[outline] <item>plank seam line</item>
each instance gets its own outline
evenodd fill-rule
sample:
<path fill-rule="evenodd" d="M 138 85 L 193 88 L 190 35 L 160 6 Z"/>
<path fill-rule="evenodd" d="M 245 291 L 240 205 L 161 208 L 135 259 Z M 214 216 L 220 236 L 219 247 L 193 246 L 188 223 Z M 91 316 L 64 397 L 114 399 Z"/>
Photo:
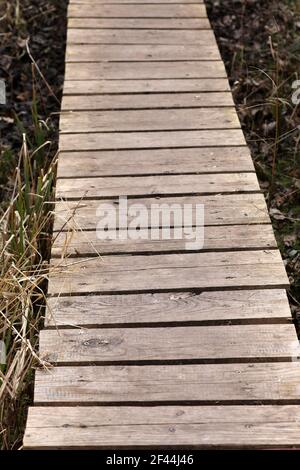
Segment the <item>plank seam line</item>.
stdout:
<path fill-rule="evenodd" d="M 131 173 L 125 174 L 107 174 L 103 175 L 99 174 L 87 175 L 67 175 L 57 176 L 56 180 L 84 179 L 85 178 L 95 179 L 96 178 L 126 178 L 130 177 L 134 178 L 152 176 L 168 176 L 201 175 L 216 175 L 225 174 L 223 175 L 230 174 L 256 174 L 255 170 L 244 170 L 239 172 L 233 171 L 217 171 L 213 173 L 208 172 L 204 171 L 198 172 L 184 172 L 176 173 L 178 172 L 160 173 L 141 173 L 132 175 Z M 62 163 L 60 161 L 60 168 L 62 167 Z"/>

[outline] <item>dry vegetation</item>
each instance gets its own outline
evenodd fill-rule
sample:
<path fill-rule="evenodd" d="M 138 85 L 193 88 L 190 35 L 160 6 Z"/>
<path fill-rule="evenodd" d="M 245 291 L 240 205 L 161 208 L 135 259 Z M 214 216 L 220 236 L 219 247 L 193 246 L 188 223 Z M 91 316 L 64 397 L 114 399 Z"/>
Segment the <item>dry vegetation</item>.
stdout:
<path fill-rule="evenodd" d="M 60 96 L 63 79 L 66 1 L 54 0 L 11 0 L 0 3 L 0 28 L 1 36 L 0 77 L 6 79 L 8 104 L 1 110 L 0 121 L 1 140 L 0 179 L 1 209 L 0 268 L 1 272 L 0 291 L 0 339 L 4 341 L 7 353 L 6 363 L 0 365 L 0 449 L 18 449 L 21 445 L 28 403 L 32 400 L 34 367 L 45 366 L 37 356 L 38 332 L 42 324 L 45 305 L 45 296 L 51 240 L 52 205 L 53 198 L 57 143 L 57 113 L 60 108 Z"/>

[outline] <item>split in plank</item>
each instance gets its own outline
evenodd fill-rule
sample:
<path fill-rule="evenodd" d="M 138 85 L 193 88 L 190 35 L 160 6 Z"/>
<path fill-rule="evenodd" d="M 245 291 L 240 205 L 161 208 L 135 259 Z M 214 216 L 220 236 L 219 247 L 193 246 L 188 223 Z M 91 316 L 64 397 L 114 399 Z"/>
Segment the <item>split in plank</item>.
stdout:
<path fill-rule="evenodd" d="M 53 259 L 49 284 L 49 294 L 95 293 L 126 292 L 199 289 L 243 288 L 254 287 L 261 288 L 265 286 L 283 288 L 289 285 L 287 276 L 278 250 L 265 251 L 239 251 L 231 252 L 170 254 L 130 256 L 110 256 L 71 260 L 67 262 Z"/>
<path fill-rule="evenodd" d="M 106 233 L 107 239 L 103 240 L 97 238 L 97 232 L 84 231 L 60 232 L 55 238 L 52 250 L 52 256 L 91 256 L 128 253 L 126 254 L 169 252 L 180 252 L 192 250 L 197 250 L 193 244 L 189 245 L 186 238 L 182 234 L 183 230 L 181 230 L 181 237 L 176 233 L 176 229 L 170 229 L 170 236 L 166 240 L 166 235 L 161 228 L 158 231 L 158 240 L 137 238 L 134 230 L 128 230 L 125 238 L 115 239 L 116 235 L 114 231 Z M 204 244 L 203 249 L 214 251 L 228 250 L 277 248 L 276 242 L 271 225 L 230 226 L 222 227 L 223 226 L 205 227 L 204 234 Z"/>
<path fill-rule="evenodd" d="M 225 68 L 222 61 L 190 61 L 160 62 L 158 67 L 157 62 L 152 62 L 147 62 L 92 62 L 79 67 L 77 63 L 70 63 L 66 64 L 65 81 L 74 80 L 80 80 L 91 81 L 104 79 L 107 80 L 123 80 L 160 79 L 170 79 L 170 85 L 176 79 L 206 79 L 204 78 L 218 79 L 222 78 L 227 80 L 215 82 L 218 83 L 228 83 Z M 101 81 L 97 84 L 101 87 Z M 168 91 L 174 91 L 171 87 Z M 229 85 L 227 89 L 229 92 Z"/>
<path fill-rule="evenodd" d="M 46 313 L 45 324 L 47 328 L 66 326 L 70 328 L 78 326 L 89 327 L 140 325 L 155 325 L 189 323 L 193 324 L 215 322 L 237 322 L 246 323 L 250 321 L 258 321 L 273 322 L 282 320 L 291 321 L 291 314 L 285 290 L 275 289 L 265 289 L 263 290 L 244 290 L 189 292 L 179 292 L 117 295 L 62 296 L 49 298 Z"/>
<path fill-rule="evenodd" d="M 149 109 L 154 108 L 159 109 L 167 108 L 171 109 L 178 108 L 193 108 L 234 107 L 231 93 L 227 92 L 195 93 L 188 93 L 179 93 L 135 94 L 134 96 L 131 94 L 109 95 L 91 95 L 81 96 L 69 95 L 64 96 L 62 107 L 64 112 L 68 110 L 77 111 L 88 111 L 134 109 Z M 69 117 L 72 119 L 72 115 Z"/>
<path fill-rule="evenodd" d="M 194 208 L 196 204 L 204 204 L 205 210 L 205 224 L 214 226 L 270 223 L 270 220 L 263 194 L 252 194 L 218 195 L 195 197 L 152 198 L 128 200 L 126 205 L 119 206 L 119 199 L 115 200 L 107 200 L 107 202 L 114 204 L 120 215 L 128 217 L 128 227 L 136 215 L 131 212 L 136 204 L 144 206 L 149 211 L 153 205 L 163 207 L 162 204 L 168 204 L 171 208 L 170 221 L 167 216 L 158 222 L 153 221 L 147 219 L 141 224 L 141 228 L 166 226 L 174 227 L 174 216 L 173 211 L 176 210 L 177 205 L 188 204 L 192 204 Z M 58 231 L 76 228 L 84 230 L 95 230 L 98 222 L 97 215 L 97 211 L 101 202 L 93 200 L 87 201 L 78 201 L 56 202 L 55 215 L 54 230 Z M 193 225 L 197 222 L 193 215 L 192 223 Z"/>
<path fill-rule="evenodd" d="M 99 62 L 104 61 L 152 61 L 181 60 L 220 60 L 220 54 L 216 44 L 212 42 L 208 42 L 200 48 L 199 45 L 135 45 L 112 45 L 79 45 L 75 44 L 67 45 L 66 54 L 66 62 L 92 62 L 96 56 Z"/>
<path fill-rule="evenodd" d="M 105 4 L 99 5 L 93 4 L 92 10 L 85 5 L 72 3 L 69 7 L 68 12 L 68 17 L 73 18 L 83 18 L 88 17 L 97 18 L 95 17 L 104 18 L 167 18 L 206 18 L 206 10 L 204 4 L 187 4 L 183 5 L 179 4 L 137 4 L 119 5 L 113 4 L 109 5 Z"/>
<path fill-rule="evenodd" d="M 165 109 L 102 111 L 71 111 L 61 113 L 60 120 L 60 129 L 61 133 L 84 133 L 107 132 L 136 131 L 152 131 L 196 129 L 196 130 L 209 129 L 232 129 L 240 128 L 240 123 L 234 107 L 229 107 L 213 108 L 181 109 Z"/>
<path fill-rule="evenodd" d="M 224 146 L 241 146 L 245 145 L 245 138 L 241 129 L 228 129 L 220 130 L 174 131 L 120 132 L 116 133 L 111 132 L 101 133 L 71 134 L 61 134 L 60 139 L 60 151 L 66 151 L 101 150 L 162 148 L 199 147 L 215 147 L 220 142 Z"/>
<path fill-rule="evenodd" d="M 83 366 L 56 367 L 49 373 L 37 370 L 35 382 L 35 405 L 69 405 L 120 403 L 163 403 L 198 402 L 209 403 L 213 402 L 226 403 L 242 402 L 243 404 L 251 402 L 271 402 L 283 400 L 300 404 L 299 387 L 300 363 L 284 363 L 218 364 L 123 366 Z"/>
<path fill-rule="evenodd" d="M 192 175 L 166 175 L 146 176 L 100 177 L 88 178 L 58 179 L 56 183 L 56 198 L 61 199 L 78 200 L 83 198 L 87 199 L 114 198 L 124 196 L 137 196 L 144 197 L 148 195 L 186 195 L 226 193 L 243 192 L 259 192 L 260 190 L 255 173 L 236 173 L 218 174 Z"/>
<path fill-rule="evenodd" d="M 210 79 L 165 79 L 117 80 L 73 80 L 65 81 L 64 90 L 65 95 L 89 95 L 118 94 L 155 93 L 188 92 L 222 92 L 229 90 L 228 80 L 220 78 Z"/>
<path fill-rule="evenodd" d="M 84 163 L 84 177 L 111 176 L 149 175 L 170 174 L 194 174 L 241 172 L 253 172 L 255 169 L 247 146 L 243 147 L 187 148 L 148 150 L 121 150 L 117 151 L 64 152 L 60 152 L 58 163 L 58 169 L 57 174 L 58 178 L 74 178 L 83 176 L 82 168 Z"/>
<path fill-rule="evenodd" d="M 118 407 L 36 407 L 30 409 L 24 448 L 45 449 L 53 448 L 80 449 L 114 449 L 176 448 L 180 449 L 245 448 L 286 448 L 299 447 L 300 406 L 295 405 L 257 406 L 169 406 Z"/>
<path fill-rule="evenodd" d="M 126 328 L 82 329 L 43 330 L 40 335 L 40 353 L 42 357 L 54 364 L 63 365 L 105 364 L 116 363 L 120 364 L 182 361 L 193 362 L 245 360 L 250 362 L 258 359 L 262 360 L 284 360 L 289 361 L 296 360 L 299 355 L 299 346 L 294 325 L 275 324 L 263 325 L 197 326 L 190 328 L 186 327 Z"/>
<path fill-rule="evenodd" d="M 199 18 L 144 18 L 117 18 L 85 17 L 78 17 L 74 16 L 68 18 L 68 23 L 69 31 L 71 28 L 92 29 L 105 29 L 149 29 L 149 28 L 165 30 L 175 30 L 188 29 L 201 30 L 203 29 L 210 30 L 209 20 L 205 17 Z"/>
<path fill-rule="evenodd" d="M 121 30 L 107 29 L 70 29 L 68 32 L 68 44 L 118 44 L 123 45 L 130 44 L 138 44 L 143 45 L 147 44 L 151 45 L 155 44 L 164 45 L 184 45 L 189 44 L 193 45 L 197 44 L 202 47 L 207 44 L 211 43 L 215 43 L 215 38 L 213 32 L 209 30 L 161 30 L 149 29 L 139 30 L 125 29 Z"/>

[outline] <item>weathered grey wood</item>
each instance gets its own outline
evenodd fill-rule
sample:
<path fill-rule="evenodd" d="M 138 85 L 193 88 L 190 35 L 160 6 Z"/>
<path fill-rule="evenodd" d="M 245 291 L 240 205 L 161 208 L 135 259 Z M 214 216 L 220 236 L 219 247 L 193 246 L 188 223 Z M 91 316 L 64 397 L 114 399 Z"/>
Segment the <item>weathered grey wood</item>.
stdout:
<path fill-rule="evenodd" d="M 129 253 L 133 254 L 138 253 L 146 253 L 165 252 L 188 251 L 194 248 L 188 247 L 183 234 L 181 239 L 176 239 L 176 231 L 170 229 L 171 239 L 164 239 L 162 231 L 160 228 L 158 240 L 150 240 L 136 239 L 134 231 L 128 230 L 128 238 L 125 240 L 120 239 L 114 240 L 114 233 L 105 240 L 99 240 L 95 231 L 89 232 L 81 231 L 61 232 L 56 236 L 52 250 L 52 256 L 92 256 L 98 253 L 102 255 L 107 254 Z M 226 249 L 236 249 L 277 248 L 276 242 L 271 225 L 256 225 L 242 226 L 224 226 L 205 227 L 204 249 L 218 251 Z"/>
<path fill-rule="evenodd" d="M 226 322 L 237 321 L 244 322 L 256 320 L 267 322 L 278 320 L 291 320 L 291 314 L 285 290 L 271 289 L 263 290 L 238 290 L 203 292 L 199 293 L 189 292 L 116 295 L 57 297 L 48 298 L 45 322 L 46 327 L 77 326 L 99 326 L 139 324 L 172 324 L 206 322 Z"/>
<path fill-rule="evenodd" d="M 129 292 L 190 289 L 195 289 L 263 287 L 287 287 L 289 284 L 279 251 L 248 251 L 232 252 L 167 254 L 149 256 L 145 255 L 137 256 L 111 256 L 74 260 L 64 262 L 53 258 L 48 293 L 53 294 Z"/>
<path fill-rule="evenodd" d="M 167 175 L 124 177 L 106 177 L 59 179 L 56 182 L 56 199 L 80 199 L 88 198 L 93 199 L 126 196 L 169 195 L 187 195 L 243 192 L 256 192 L 260 191 L 256 175 L 253 173 L 232 173 L 218 174 L 194 175 Z"/>
<path fill-rule="evenodd" d="M 241 146 L 245 145 L 245 140 L 244 135 L 241 129 L 227 129 L 221 130 L 174 131 L 137 132 L 99 133 L 75 134 L 61 134 L 60 139 L 60 151 L 89 150 L 102 150 L 150 148 L 167 148 L 190 147 L 215 147 L 219 142 L 223 146 Z"/>
<path fill-rule="evenodd" d="M 60 129 L 61 133 L 85 133 L 123 131 L 183 130 L 188 129 L 232 129 L 240 128 L 240 123 L 234 107 L 224 108 L 215 108 L 180 109 L 165 109 L 102 111 L 67 111 L 62 113 L 60 117 Z"/>
<path fill-rule="evenodd" d="M 128 219 L 128 224 L 132 223 L 133 215 L 129 213 L 132 205 L 139 204 L 145 206 L 149 211 L 152 204 L 166 204 L 170 205 L 177 204 L 192 204 L 194 208 L 196 204 L 204 204 L 205 210 L 205 225 L 229 225 L 270 223 L 270 220 L 263 195 L 261 194 L 237 194 L 235 195 L 216 195 L 196 197 L 185 197 L 136 199 L 127 201 L 128 208 L 123 206 L 119 207 L 119 200 L 105 201 L 115 205 L 116 209 L 120 215 L 127 215 Z M 91 201 L 61 202 L 57 202 L 55 211 L 56 217 L 54 223 L 54 230 L 59 232 L 62 228 L 66 230 L 74 228 L 85 230 L 95 230 L 99 220 L 96 215 L 99 204 L 104 201 Z M 141 227 L 156 227 L 155 221 L 146 221 Z M 170 227 L 174 226 L 174 218 L 171 213 Z M 166 226 L 166 222 L 162 220 L 159 226 Z M 193 224 L 196 220 L 193 218 Z"/>
<path fill-rule="evenodd" d="M 226 78 L 222 83 L 228 83 L 224 65 L 222 61 L 191 61 L 159 62 L 159 68 L 157 62 L 122 62 L 118 63 L 110 62 L 99 62 L 87 63 L 82 67 L 75 63 L 70 63 L 66 64 L 65 80 L 86 80 L 86 81 L 103 79 L 108 80 L 124 79 L 128 80 L 155 79 L 185 79 L 203 79 L 208 78 L 215 79 Z M 171 88 L 165 91 L 173 91 Z M 226 89 L 229 90 L 229 85 Z"/>
<path fill-rule="evenodd" d="M 300 382 L 300 363 L 212 364 L 136 366 L 117 366 L 57 367 L 47 371 L 37 371 L 35 382 L 35 405 L 89 404 L 137 403 L 186 402 L 236 402 L 241 401 L 244 406 L 247 402 L 260 401 L 272 402 L 282 400 L 294 400 L 300 404 L 299 386 Z"/>
<path fill-rule="evenodd" d="M 192 406 L 118 407 L 30 407 L 28 423 L 24 444 L 26 449 L 65 448 L 103 448 L 107 449 L 154 448 L 202 449 L 217 448 L 272 448 L 300 446 L 300 406 L 293 405 L 271 406 Z"/>
<path fill-rule="evenodd" d="M 137 330 L 133 328 L 77 329 L 43 330 L 40 335 L 40 354 L 47 360 L 55 364 L 65 365 L 70 364 L 88 364 L 140 362 L 155 361 L 195 361 L 239 359 L 251 360 L 260 358 L 269 359 L 273 358 L 289 360 L 299 357 L 299 346 L 294 325 L 272 324 L 268 325 L 244 325 L 187 327 L 141 328 Z"/>
<path fill-rule="evenodd" d="M 132 29 L 89 29 L 77 29 L 69 29 L 67 42 L 70 44 L 121 44 L 119 45 L 132 44 L 157 44 L 164 45 L 168 44 L 173 45 L 182 45 L 189 44 L 193 45 L 198 44 L 202 47 L 207 44 L 211 44 L 215 43 L 215 38 L 214 33 L 210 30 L 164 30 L 146 29 L 142 30 Z"/>
<path fill-rule="evenodd" d="M 145 109 L 158 108 L 189 108 L 224 107 L 222 106 L 231 107 L 234 105 L 231 93 L 227 92 L 213 92 L 209 93 L 167 93 L 163 94 L 159 93 L 155 94 L 137 94 L 107 95 L 84 95 L 86 96 L 65 95 L 63 99 L 62 106 L 63 111 L 69 110 L 76 111 L 89 111 L 131 109 L 136 109 L 141 108 Z"/>
<path fill-rule="evenodd" d="M 185 92 L 209 92 L 213 91 L 218 92 L 230 90 L 229 89 L 228 79 L 215 78 L 217 79 L 169 79 L 163 80 L 159 79 L 139 80 L 75 80 L 65 81 L 64 88 L 65 95 L 87 95 L 103 94 L 142 93 Z"/>
<path fill-rule="evenodd" d="M 99 4 L 144 4 L 147 2 L 144 0 L 70 0 L 69 4 L 88 4 L 93 6 Z M 147 3 L 154 4 L 187 4 L 191 3 L 194 4 L 199 3 L 203 3 L 203 0 L 152 0 Z"/>
<path fill-rule="evenodd" d="M 99 28 L 114 29 L 118 28 L 123 29 L 145 29 L 149 28 L 162 29 L 174 29 L 178 30 L 183 29 L 194 29 L 198 30 L 205 29 L 210 29 L 210 26 L 208 18 L 137 18 L 90 18 L 86 17 L 82 18 L 73 17 L 69 17 L 68 22 L 68 28 Z"/>
<path fill-rule="evenodd" d="M 61 152 L 59 156 L 57 174 L 59 178 L 69 177 L 110 176 L 117 176 L 144 175 L 200 173 L 253 172 L 254 168 L 248 148 L 244 147 L 188 148 L 181 149 L 135 150 L 75 152 Z"/>
<path fill-rule="evenodd" d="M 108 5 L 107 4 L 101 5 L 93 5 L 92 9 L 80 4 L 69 4 L 68 15 L 71 18 L 77 17 L 78 18 L 92 17 L 109 18 L 206 18 L 206 10 L 203 4 L 196 3 L 183 5 L 179 4 L 154 4 L 118 5 L 114 4 Z"/>
<path fill-rule="evenodd" d="M 114 61 L 138 61 L 193 60 L 220 60 L 220 54 L 216 44 L 207 42 L 209 43 L 200 47 L 196 45 L 130 45 L 130 47 L 127 45 L 79 45 L 74 44 L 67 45 L 66 52 L 66 62 Z"/>

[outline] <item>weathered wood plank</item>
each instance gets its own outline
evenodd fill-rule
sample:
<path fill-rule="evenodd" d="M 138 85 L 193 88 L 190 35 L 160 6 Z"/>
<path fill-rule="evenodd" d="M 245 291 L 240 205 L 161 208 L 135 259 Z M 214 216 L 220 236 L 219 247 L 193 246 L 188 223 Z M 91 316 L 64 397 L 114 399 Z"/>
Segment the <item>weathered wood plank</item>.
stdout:
<path fill-rule="evenodd" d="M 153 4 L 119 5 L 113 4 L 109 5 L 105 4 L 100 5 L 94 4 L 92 10 L 84 5 L 76 4 L 70 4 L 68 10 L 68 17 L 73 18 L 97 17 L 104 18 L 206 18 L 206 10 L 204 4 L 196 4 L 183 5 L 179 4 Z"/>
<path fill-rule="evenodd" d="M 209 93 L 179 93 L 135 94 L 107 95 L 90 95 L 80 96 L 68 95 L 64 96 L 62 103 L 62 110 L 83 111 L 89 111 L 131 109 L 136 109 L 141 108 L 145 109 L 158 108 L 187 108 L 226 107 L 232 107 L 234 105 L 231 93 L 227 92 Z"/>
<path fill-rule="evenodd" d="M 94 5 L 92 6 L 99 4 L 146 4 L 145 0 L 70 0 L 69 4 L 85 4 Z M 202 4 L 204 0 L 151 0 L 147 3 L 154 4 L 184 4 L 189 3 L 194 4 L 198 3 Z"/>
<path fill-rule="evenodd" d="M 135 256 L 107 256 L 103 258 L 97 257 L 66 262 L 53 258 L 48 293 L 53 294 L 100 293 L 150 291 L 200 289 L 263 287 L 287 287 L 289 284 L 279 251 L 265 251 L 245 251 L 233 252 L 165 254 L 149 256 L 145 255 Z"/>
<path fill-rule="evenodd" d="M 257 179 L 255 173 L 228 173 L 224 174 L 216 173 L 218 174 L 194 175 L 167 175 L 145 176 L 138 176 L 79 178 L 65 178 L 56 180 L 56 199 L 63 199 L 76 200 L 86 198 L 93 199 L 128 196 L 167 195 L 188 195 L 226 193 L 243 192 L 256 192 L 260 191 Z"/>
<path fill-rule="evenodd" d="M 214 78 L 216 79 L 173 79 L 125 80 L 75 80 L 65 81 L 64 88 L 64 95 L 99 95 L 104 94 L 149 93 L 178 92 L 220 92 L 229 90 L 228 79 Z"/>
<path fill-rule="evenodd" d="M 289 363 L 215 364 L 129 366 L 57 367 L 47 371 L 37 371 L 35 381 L 35 405 L 43 405 L 129 403 L 146 404 L 150 402 L 156 403 L 167 402 L 207 402 L 241 402 L 244 406 L 247 402 L 264 401 L 294 400 L 300 404 L 299 388 L 300 384 L 300 363 Z"/>
<path fill-rule="evenodd" d="M 45 321 L 46 327 L 77 326 L 93 326 L 159 324 L 173 324 L 188 323 L 195 324 L 201 322 L 227 322 L 238 321 L 242 322 L 262 320 L 267 323 L 276 320 L 291 320 L 291 314 L 285 290 L 271 289 L 246 291 L 248 290 L 215 291 L 198 293 L 190 292 L 116 295 L 57 297 L 49 298 Z"/>
<path fill-rule="evenodd" d="M 241 129 L 227 129 L 223 130 L 170 131 L 140 132 L 97 133 L 75 134 L 61 134 L 60 139 L 60 150 L 63 151 L 105 150 L 124 149 L 170 148 L 187 147 L 215 147 L 219 142 L 223 146 L 241 146 L 245 145 L 245 138 Z"/>
<path fill-rule="evenodd" d="M 164 239 L 162 229 L 159 229 L 159 240 L 150 240 L 136 239 L 134 231 L 129 230 L 127 240 L 113 239 L 115 234 L 105 240 L 98 240 L 96 231 L 88 232 L 81 231 L 65 232 L 59 233 L 55 239 L 52 249 L 52 256 L 95 256 L 98 252 L 102 255 L 107 254 L 129 253 L 133 254 L 140 253 L 145 253 L 189 251 L 194 248 L 187 246 L 185 237 L 176 240 L 176 231 L 170 229 L 171 239 Z M 208 250 L 216 251 L 225 250 L 267 248 L 276 248 L 277 246 L 271 225 L 257 225 L 245 226 L 217 226 L 205 228 L 204 245 L 203 249 Z"/>
<path fill-rule="evenodd" d="M 185 29 L 194 29 L 198 30 L 205 29 L 210 29 L 210 24 L 208 18 L 133 18 L 105 18 L 97 17 L 99 18 L 86 17 L 82 18 L 78 17 L 69 17 L 68 24 L 69 29 L 72 28 L 79 28 L 88 29 L 92 28 L 121 29 L 147 29 L 151 28 L 156 29 L 172 29 L 176 30 Z"/>
<path fill-rule="evenodd" d="M 199 130 L 206 129 L 232 129 L 240 128 L 240 123 L 234 107 L 223 107 L 219 108 L 166 109 L 102 111 L 70 111 L 62 112 L 60 116 L 60 133 L 84 133 L 126 131 L 141 131 L 186 130 L 195 129 Z"/>
<path fill-rule="evenodd" d="M 179 149 L 139 150 L 135 150 L 75 152 L 61 152 L 59 156 L 57 176 L 60 178 L 69 177 L 94 176 L 116 176 L 145 175 L 199 173 L 253 172 L 254 168 L 253 163 L 248 149 L 245 145 L 244 147 L 189 148 Z"/>
<path fill-rule="evenodd" d="M 220 60 L 220 54 L 216 43 L 208 44 L 199 47 L 199 45 L 135 45 L 113 45 L 67 45 L 66 52 L 66 62 L 71 62 L 112 61 L 150 61 L 181 60 Z"/>
<path fill-rule="evenodd" d="M 280 359 L 290 360 L 299 356 L 299 346 L 294 325 L 271 324 L 265 325 L 196 326 L 192 327 L 160 328 L 131 328 L 79 329 L 43 330 L 40 335 L 40 355 L 50 362 L 61 365 L 74 364 L 98 364 L 161 361 L 187 361 L 230 360 Z"/>
<path fill-rule="evenodd" d="M 152 204 L 167 204 L 173 207 L 173 204 L 192 204 L 194 208 L 196 204 L 204 204 L 205 210 L 205 224 L 214 226 L 223 225 L 255 224 L 270 223 L 270 220 L 263 195 L 261 194 L 238 194 L 234 195 L 218 195 L 195 197 L 152 198 L 127 200 L 127 208 L 123 205 L 119 207 L 119 200 L 106 200 L 114 205 L 119 214 L 123 216 L 127 215 L 128 224 L 132 223 L 133 218 L 131 206 L 137 204 L 142 205 L 150 211 Z M 63 227 L 64 231 L 75 227 L 84 230 L 95 230 L 98 223 L 97 210 L 101 202 L 92 200 L 76 202 L 57 202 L 55 212 L 56 216 L 54 224 L 54 231 L 60 231 Z M 170 221 L 160 221 L 160 226 L 174 226 L 174 218 L 171 213 Z M 158 227 L 154 220 L 151 221 L 145 220 L 141 227 Z M 197 219 L 193 218 L 192 222 L 195 223 Z"/>
<path fill-rule="evenodd" d="M 197 448 L 201 449 L 216 448 L 272 448 L 300 446 L 300 406 L 289 405 L 245 406 L 196 406 L 114 407 L 30 407 L 28 423 L 24 444 L 26 449 L 70 448 L 103 448 L 107 449 L 134 448 Z"/>
<path fill-rule="evenodd" d="M 124 80 L 159 79 L 200 79 L 209 78 L 214 79 L 225 78 L 227 79 L 223 81 L 228 83 L 224 65 L 222 61 L 177 61 L 173 62 L 159 62 L 159 68 L 157 62 L 122 62 L 118 63 L 110 62 L 99 62 L 87 63 L 82 67 L 75 63 L 70 63 L 66 64 L 65 80 L 84 80 L 88 81 L 93 80 L 113 80 L 120 79 Z M 171 89 L 166 91 L 173 91 Z"/>
<path fill-rule="evenodd" d="M 129 44 L 142 44 L 179 45 L 189 44 L 193 45 L 197 44 L 202 47 L 207 44 L 215 44 L 215 37 L 212 30 L 164 30 L 146 29 L 142 30 L 132 29 L 89 29 L 74 29 L 68 29 L 67 44 L 118 44 L 122 45 Z"/>

